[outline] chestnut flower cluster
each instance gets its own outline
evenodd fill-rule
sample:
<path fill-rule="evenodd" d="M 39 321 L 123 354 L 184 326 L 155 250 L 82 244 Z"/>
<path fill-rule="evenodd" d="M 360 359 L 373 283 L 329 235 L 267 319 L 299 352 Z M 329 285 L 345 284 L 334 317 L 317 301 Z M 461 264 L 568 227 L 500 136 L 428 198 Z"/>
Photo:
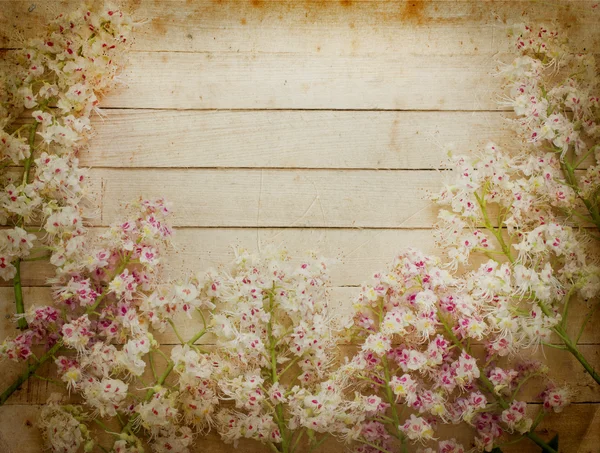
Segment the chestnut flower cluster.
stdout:
<path fill-rule="evenodd" d="M 571 55 L 556 33 L 524 27 L 517 40 L 518 58 L 503 70 L 517 118 L 517 128 L 525 145 L 508 153 L 492 143 L 475 155 L 452 157 L 456 176 L 435 199 L 444 208 L 439 215 L 438 240 L 447 253 L 452 268 L 471 265 L 476 255 L 485 255 L 491 259 L 490 264 L 506 268 L 507 281 L 504 286 L 490 280 L 489 294 L 520 300 L 519 309 L 497 310 L 512 319 L 512 331 L 506 344 L 507 352 L 548 341 L 552 332 L 564 343 L 559 348 L 567 350 L 580 362 L 596 382 L 600 384 L 600 377 L 576 346 L 591 316 L 573 331 L 568 322 L 569 309 L 580 299 L 588 302 L 580 308 L 591 313 L 598 307 L 600 291 L 600 267 L 597 262 L 597 232 L 588 227 L 598 226 L 598 199 L 600 179 L 596 176 L 599 156 L 597 142 L 599 112 L 594 92 L 598 93 L 598 80 L 594 71 L 595 63 L 590 56 Z"/>
<path fill-rule="evenodd" d="M 156 303 L 155 295 L 162 287 L 159 280 L 161 251 L 169 243 L 172 232 L 165 219 L 169 212 L 164 200 L 135 202 L 133 216 L 115 224 L 95 240 L 87 236 L 87 244 L 79 250 L 71 265 L 63 268 L 52 281 L 53 304 L 46 306 L 30 306 L 25 313 L 29 328 L 13 339 L 5 339 L 0 349 L 0 357 L 19 361 L 34 358 L 21 378 L 1 395 L 2 403 L 25 380 L 31 377 L 45 378 L 35 372 L 45 362 L 53 361 L 59 381 L 68 392 L 79 394 L 84 403 L 79 406 L 62 406 L 54 400 L 42 411 L 41 426 L 53 451 L 76 452 L 85 444 L 84 452 L 96 445 L 88 427 L 92 422 L 104 428 L 106 419 L 118 418 L 121 423 L 121 434 L 114 446 L 115 451 L 142 451 L 142 443 L 136 433 L 141 429 L 151 433 L 153 450 L 157 452 L 169 451 L 166 445 L 189 444 L 192 438 L 191 428 L 172 423 L 178 416 L 175 399 L 178 394 L 163 386 L 168 373 L 159 377 L 154 366 L 153 354 L 163 354 L 151 330 L 161 306 L 169 306 L 169 318 L 183 311 L 187 302 L 177 296 L 178 286 L 174 286 L 171 296 Z M 154 382 L 144 393 L 139 391 L 147 386 L 144 376 L 149 362 Z M 47 351 L 42 357 L 35 357 L 33 345 L 46 346 Z M 168 372 L 174 367 L 166 355 Z M 201 334 L 191 340 L 191 346 Z"/>
<path fill-rule="evenodd" d="M 129 17 L 117 9 L 84 8 L 73 13 L 59 16 L 49 24 L 46 35 L 42 38 L 29 41 L 24 49 L 15 52 L 3 71 L 0 84 L 0 167 L 4 169 L 10 166 L 22 167 L 22 171 L 5 171 L 0 179 L 0 225 L 9 227 L 0 231 L 0 278 L 7 280 L 14 279 L 17 313 L 24 313 L 20 274 L 21 260 L 49 259 L 54 266 L 63 266 L 84 242 L 81 203 L 87 192 L 85 181 L 87 172 L 79 167 L 77 156 L 91 133 L 90 116 L 97 109 L 98 98 L 113 86 L 124 61 L 124 49 L 128 47 L 131 24 Z M 40 223 L 44 246 L 33 246 L 36 237 L 26 225 L 33 222 Z M 20 328 L 25 328 L 24 318 L 19 321 Z M 27 121 L 18 120 L 24 115 Z"/>
<path fill-rule="evenodd" d="M 388 272 L 376 274 L 372 285 L 364 285 L 355 304 L 354 330 L 361 346 L 361 350 L 337 371 L 338 380 L 357 389 L 371 405 L 366 411 L 367 417 L 358 424 L 351 439 L 355 441 L 355 451 L 361 453 L 407 451 L 411 442 L 429 445 L 437 438 L 436 431 L 440 425 L 465 423 L 473 427 L 475 432 L 474 446 L 479 451 L 490 451 L 510 434 L 523 435 L 537 443 L 544 444 L 532 431 L 545 414 L 542 410 L 534 421 L 525 413 L 526 403 L 518 399 L 521 386 L 532 377 L 545 376 L 546 368 L 533 362 L 512 366 L 503 365 L 497 346 L 511 340 L 513 325 L 504 323 L 490 307 L 497 306 L 509 310 L 514 304 L 493 292 L 487 282 L 492 281 L 499 287 L 506 284 L 508 268 L 489 263 L 463 277 L 456 277 L 447 270 L 440 259 L 410 249 L 398 256 Z M 545 398 L 545 408 L 560 411 L 568 402 L 568 392 L 550 383 Z M 471 443 L 465 447 L 452 438 L 438 441 L 437 451 L 427 447 L 426 452 L 464 452 L 471 448 Z M 486 349 L 471 345 L 484 340 L 489 343 Z M 350 415 L 357 409 L 352 407 Z"/>
<path fill-rule="evenodd" d="M 225 442 L 237 444 L 239 439 L 252 439 L 269 445 L 272 450 L 287 453 L 304 450 L 306 439 L 311 448 L 316 448 L 327 437 L 323 436 L 334 428 L 329 422 L 330 411 L 329 400 L 336 397 L 327 387 L 326 380 L 336 357 L 337 327 L 329 310 L 327 291 L 329 280 L 326 260 L 311 255 L 294 263 L 285 251 L 271 249 L 259 256 L 253 255 L 244 250 L 238 250 L 233 268 L 229 271 L 211 271 L 207 274 L 200 298 L 217 305 L 211 324 L 218 351 L 214 357 L 217 361 L 212 377 L 221 400 L 233 402 L 231 408 L 226 405 L 220 408 L 214 419 L 217 430 Z"/>

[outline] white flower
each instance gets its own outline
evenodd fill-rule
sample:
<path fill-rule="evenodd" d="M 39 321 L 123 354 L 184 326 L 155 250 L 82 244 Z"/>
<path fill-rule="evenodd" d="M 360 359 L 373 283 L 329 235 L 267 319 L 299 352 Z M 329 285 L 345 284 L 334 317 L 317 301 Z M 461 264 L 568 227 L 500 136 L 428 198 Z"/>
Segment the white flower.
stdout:
<path fill-rule="evenodd" d="M 372 351 L 378 355 L 382 355 L 390 351 L 391 347 L 391 343 L 390 339 L 381 333 L 377 333 L 371 335 L 367 338 L 363 344 L 362 349 L 366 351 Z"/>

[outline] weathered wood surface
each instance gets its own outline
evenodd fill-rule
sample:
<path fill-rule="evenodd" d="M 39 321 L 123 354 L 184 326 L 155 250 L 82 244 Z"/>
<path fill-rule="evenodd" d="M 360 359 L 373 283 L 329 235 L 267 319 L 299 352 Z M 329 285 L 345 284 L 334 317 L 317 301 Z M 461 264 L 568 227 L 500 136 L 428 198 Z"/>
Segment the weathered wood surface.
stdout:
<path fill-rule="evenodd" d="M 510 1 L 440 0 L 436 1 L 370 0 L 301 0 L 135 0 L 119 2 L 132 11 L 137 20 L 146 21 L 137 31 L 133 49 L 137 51 L 302 53 L 323 54 L 393 54 L 404 53 L 427 54 L 461 54 L 494 53 L 509 50 L 512 42 L 504 32 L 505 23 L 523 23 L 527 20 L 544 23 L 557 22 L 568 30 L 577 51 L 597 47 L 600 40 L 594 29 L 597 18 L 594 0 Z M 78 4 L 78 0 L 37 0 L 31 12 L 32 1 L 26 0 L 2 0 L 4 8 L 0 28 L 0 46 L 9 48 L 20 47 L 23 38 L 33 37 L 46 21 L 65 9 Z"/>
<path fill-rule="evenodd" d="M 89 147 L 81 155 L 81 164 L 96 167 L 275 168 L 382 169 L 436 169 L 444 166 L 447 160 L 447 145 L 451 142 L 456 150 L 473 151 L 492 138 L 504 146 L 512 143 L 510 133 L 498 134 L 509 127 L 507 116 L 504 112 L 464 112 L 414 111 L 408 112 L 360 111 L 202 111 L 105 109 L 105 116 L 94 124 L 96 134 Z"/>
<path fill-rule="evenodd" d="M 436 212 L 426 200 L 427 192 L 436 191 L 444 181 L 443 162 L 449 142 L 460 152 L 472 152 L 490 139 L 509 147 L 515 142 L 507 125 L 508 111 L 498 104 L 500 81 L 494 74 L 512 46 L 505 24 L 523 22 L 557 24 L 570 36 L 575 50 L 600 53 L 599 8 L 596 1 L 320 1 L 135 0 L 122 2 L 142 24 L 138 28 L 128 69 L 123 74 L 124 85 L 103 102 L 107 116 L 95 119 L 96 135 L 81 156 L 81 164 L 95 168 L 90 172 L 91 194 L 100 209 L 91 223 L 102 228 L 116 219 L 120 204 L 138 196 L 164 195 L 173 201 L 177 234 L 164 266 L 169 274 L 203 270 L 231 260 L 231 243 L 253 249 L 273 243 L 287 246 L 294 255 L 309 247 L 340 261 L 332 269 L 332 304 L 346 314 L 359 285 L 380 269 L 384 269 L 400 249 L 410 245 L 435 253 L 431 228 Z M 600 393 L 567 353 L 548 348 L 535 352 L 537 359 L 545 355 L 557 382 L 570 382 L 578 403 L 544 421 L 548 438 L 558 430 L 562 452 L 597 453 L 600 442 Z M 41 439 L 34 425 L 37 412 L 53 388 L 44 381 L 30 382 L 0 412 L 0 451 L 22 453 L 41 451 Z M 76 0 L 0 0 L 0 48 L 17 49 L 55 14 L 80 3 Z M 52 271 L 43 263 L 28 263 L 24 270 L 27 304 L 49 301 L 49 288 L 43 287 Z M 0 287 L 0 338 L 13 332 L 11 289 Z M 598 368 L 600 335 L 597 315 L 582 338 L 584 352 Z M 196 451 L 232 452 L 212 434 Z M 0 380 L 7 382 L 20 368 L 13 363 L 1 365 Z M 507 452 L 539 452 L 525 442 L 502 449 Z M 198 320 L 178 322 L 185 336 L 192 335 Z M 157 336 L 167 349 L 177 341 L 171 331 Z M 241 443 L 239 452 L 266 451 L 254 443 Z M 335 443 L 324 445 L 322 452 L 341 452 L 344 447 Z M 462 428 L 449 434 L 468 440 L 470 430 Z M 572 324 L 580 324 L 583 311 L 572 311 Z M 535 396 L 533 389 L 526 389 L 527 400 Z"/>

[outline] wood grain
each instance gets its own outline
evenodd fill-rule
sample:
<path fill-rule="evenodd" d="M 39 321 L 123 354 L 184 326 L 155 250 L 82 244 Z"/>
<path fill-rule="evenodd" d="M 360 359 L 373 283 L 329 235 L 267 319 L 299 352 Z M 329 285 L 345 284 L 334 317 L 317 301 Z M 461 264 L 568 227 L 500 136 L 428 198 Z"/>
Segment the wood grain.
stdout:
<path fill-rule="evenodd" d="M 101 219 L 94 219 L 94 225 L 109 225 L 121 215 L 121 203 L 141 197 L 149 198 L 163 196 L 171 202 L 174 213 L 172 221 L 175 226 L 265 227 L 429 228 L 436 219 L 438 210 L 427 199 L 428 195 L 438 192 L 442 188 L 444 174 L 434 171 L 406 171 L 374 170 L 356 171 L 327 170 L 307 171 L 298 170 L 236 169 L 220 170 L 210 169 L 95 169 L 90 172 L 93 193 L 102 195 Z"/>
<path fill-rule="evenodd" d="M 402 249 L 419 244 L 424 251 L 434 253 L 433 232 L 429 230 L 318 229 L 290 228 L 281 229 L 273 228 L 177 228 L 173 240 L 173 247 L 167 252 L 164 264 L 167 274 L 174 277 L 183 273 L 201 272 L 220 265 L 228 265 L 234 258 L 233 248 L 240 247 L 255 251 L 268 245 L 287 248 L 292 256 L 299 260 L 309 250 L 314 250 L 326 257 L 337 261 L 330 266 L 331 277 L 333 286 L 355 286 L 369 280 L 373 274 L 388 267 L 397 253 Z M 24 263 L 24 284 L 28 286 L 44 286 L 48 277 L 52 277 L 53 268 L 43 261 Z M 92 234 L 99 234 L 106 230 L 93 228 Z"/>
<path fill-rule="evenodd" d="M 100 208 L 92 222 L 94 235 L 119 216 L 120 204 L 139 196 L 165 196 L 174 202 L 175 248 L 166 255 L 165 275 L 200 271 L 232 260 L 231 244 L 257 249 L 271 243 L 287 246 L 293 255 L 310 248 L 339 261 L 332 268 L 332 303 L 339 315 L 347 314 L 358 285 L 389 264 L 397 251 L 409 245 L 435 252 L 431 229 L 436 210 L 426 202 L 427 192 L 437 192 L 447 175 L 441 169 L 447 145 L 453 141 L 458 151 L 471 151 L 489 140 L 514 147 L 514 137 L 505 126 L 506 109 L 498 104 L 501 79 L 493 75 L 512 47 L 506 24 L 521 22 L 555 24 L 567 33 L 575 50 L 600 53 L 599 10 L 596 0 L 532 1 L 448 1 L 144 0 L 121 1 L 142 24 L 137 28 L 129 65 L 121 79 L 126 83 L 102 103 L 107 117 L 94 119 L 96 135 L 81 156 L 82 165 L 92 166 L 90 196 Z M 542 436 L 548 438 L 559 431 L 561 452 L 597 453 L 600 437 L 600 391 L 566 352 L 547 348 L 533 354 L 548 363 L 557 382 L 571 384 L 577 403 L 544 421 Z M 42 441 L 34 425 L 41 404 L 55 388 L 43 381 L 31 380 L 0 411 L 0 451 L 10 453 L 40 452 Z M 77 7 L 79 0 L 0 0 L 0 49 L 21 48 L 24 39 L 34 36 L 57 12 Z M 43 286 L 53 270 L 39 261 L 24 266 L 26 304 L 48 303 L 51 291 Z M 0 287 L 0 337 L 14 333 L 12 289 Z M 584 333 L 582 351 L 600 368 L 598 314 Z M 212 434 L 193 451 L 231 452 Z M 7 382 L 20 371 L 19 365 L 4 362 L 0 382 Z M 470 441 L 470 429 L 451 427 L 441 434 Z M 177 319 L 181 331 L 188 337 L 198 327 L 198 320 Z M 510 453 L 540 451 L 526 441 L 503 449 Z M 172 332 L 157 335 L 167 351 L 176 341 Z M 254 442 L 240 443 L 240 452 L 267 451 Z M 571 324 L 579 324 L 584 316 L 583 307 L 572 307 Z M 343 446 L 331 441 L 320 450 L 335 453 L 343 451 Z M 526 388 L 526 399 L 535 399 L 535 388 Z"/>
<path fill-rule="evenodd" d="M 500 89 L 501 79 L 489 76 L 495 70 L 497 58 L 487 55 L 420 55 L 416 54 L 396 55 L 327 55 L 272 53 L 238 53 L 138 52 L 131 54 L 130 63 L 122 75 L 126 85 L 113 91 L 104 101 L 104 107 L 119 108 L 238 109 L 417 110 L 500 110 L 496 100 L 488 94 Z M 426 90 L 418 88 L 427 86 Z"/>
<path fill-rule="evenodd" d="M 443 112 L 269 111 L 215 111 L 129 110 L 105 109 L 105 115 L 94 122 L 95 136 L 80 157 L 82 165 L 96 167 L 124 167 L 257 168 L 435 169 L 445 167 L 448 145 L 452 144 L 456 150 L 464 153 L 476 150 L 490 140 L 498 140 L 509 147 L 512 143 L 507 114 L 503 112 Z"/>
<path fill-rule="evenodd" d="M 511 22 L 556 23 L 565 30 L 577 50 L 599 48 L 598 35 L 593 31 L 599 16 L 594 0 L 538 2 L 522 1 L 442 1 L 314 0 L 271 0 L 261 1 L 219 0 L 139 0 L 121 3 L 139 20 L 148 21 L 137 29 L 133 48 L 137 51 L 241 52 L 339 54 L 457 54 L 494 53 L 509 50 L 514 42 L 506 34 L 506 24 Z M 60 11 L 77 6 L 78 0 L 61 1 L 37 0 L 34 9 L 29 11 L 32 4 L 29 0 L 3 0 L 4 7 L 0 29 L 0 47 L 20 47 L 21 41 L 15 31 L 16 27 L 24 38 L 32 37 L 46 22 Z"/>

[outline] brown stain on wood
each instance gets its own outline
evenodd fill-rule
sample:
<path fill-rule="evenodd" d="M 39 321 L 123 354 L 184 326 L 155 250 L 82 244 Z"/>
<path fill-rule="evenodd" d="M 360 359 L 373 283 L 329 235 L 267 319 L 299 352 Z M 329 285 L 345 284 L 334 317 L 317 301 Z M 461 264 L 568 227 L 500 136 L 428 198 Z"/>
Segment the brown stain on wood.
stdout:
<path fill-rule="evenodd" d="M 247 22 L 246 18 L 242 18 L 240 21 L 241 26 L 242 25 L 246 25 L 247 23 Z"/>
<path fill-rule="evenodd" d="M 416 1 L 411 1 L 407 3 L 402 10 L 400 14 L 401 21 L 410 22 L 421 25 L 426 19 L 424 12 L 426 6 L 426 2 L 421 0 Z"/>
<path fill-rule="evenodd" d="M 150 23 L 152 28 L 157 34 L 161 35 L 165 35 L 167 32 L 167 28 L 164 22 L 164 18 L 156 17 L 152 19 Z"/>
<path fill-rule="evenodd" d="M 557 15 L 557 20 L 564 29 L 568 29 L 575 26 L 579 23 L 579 17 L 571 11 L 571 5 L 566 3 L 564 10 L 562 10 L 560 14 Z"/>
<path fill-rule="evenodd" d="M 420 0 L 373 2 L 362 2 L 351 0 L 293 0 L 279 1 L 249 0 L 242 2 L 238 0 L 211 0 L 213 14 L 223 14 L 225 10 L 237 15 L 236 21 L 246 20 L 246 24 L 268 20 L 276 20 L 283 21 L 291 19 L 312 24 L 334 20 L 347 23 L 351 29 L 367 26 L 375 27 L 387 24 L 403 24 L 407 26 L 421 26 L 440 23 L 462 24 L 469 20 L 482 18 L 473 16 L 475 12 L 479 16 L 482 10 L 477 4 L 472 7 L 476 10 L 470 13 L 466 11 L 464 15 L 446 14 L 446 10 L 451 12 L 459 7 L 451 3 L 439 2 L 431 2 L 427 0 Z"/>

